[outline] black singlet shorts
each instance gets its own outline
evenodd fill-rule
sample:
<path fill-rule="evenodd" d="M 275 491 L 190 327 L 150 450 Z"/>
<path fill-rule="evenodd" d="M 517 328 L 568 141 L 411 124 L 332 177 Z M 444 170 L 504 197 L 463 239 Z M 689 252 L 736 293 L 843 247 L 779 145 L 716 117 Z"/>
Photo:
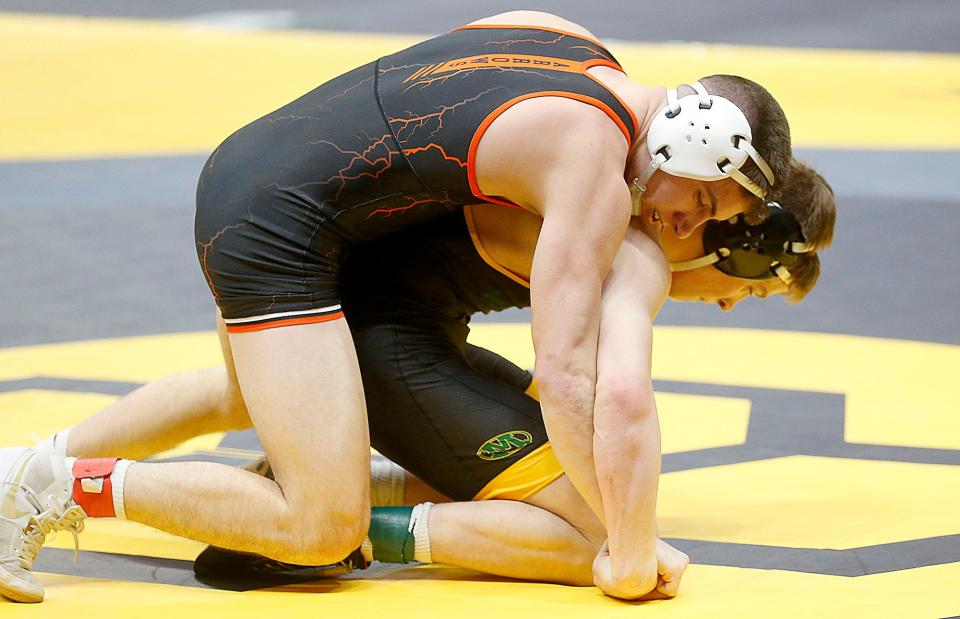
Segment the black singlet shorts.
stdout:
<path fill-rule="evenodd" d="M 359 246 L 346 254 L 342 274 L 343 301 L 363 377 L 372 446 L 452 499 L 525 498 L 561 474 L 549 447 L 539 403 L 526 392 L 533 381 L 530 373 L 494 353 L 466 343 L 471 314 L 529 305 L 529 289 L 491 268 L 476 251 L 462 213 L 453 213 L 377 242 Z"/>
<path fill-rule="evenodd" d="M 475 201 L 506 202 L 482 194 L 474 177 L 476 148 L 487 126 L 509 107 L 531 97 L 554 96 L 571 98 L 602 109 L 632 142 L 638 125 L 630 110 L 612 92 L 585 71 L 598 64 L 622 70 L 611 54 L 596 41 L 556 30 L 514 26 L 468 26 L 424 42 L 341 75 L 232 134 L 209 157 L 198 181 L 195 238 L 200 265 L 229 331 L 236 332 L 335 319 L 342 316 L 340 274 L 345 249 L 404 230 Z"/>

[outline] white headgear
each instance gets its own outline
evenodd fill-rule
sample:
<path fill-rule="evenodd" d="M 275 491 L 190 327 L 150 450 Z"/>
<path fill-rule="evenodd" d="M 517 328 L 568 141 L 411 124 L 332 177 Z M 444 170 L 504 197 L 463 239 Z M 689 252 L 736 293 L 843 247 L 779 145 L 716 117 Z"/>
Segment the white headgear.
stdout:
<path fill-rule="evenodd" d="M 776 181 L 770 167 L 751 144 L 752 134 L 750 125 L 743 113 L 734 103 L 720 96 L 710 95 L 700 82 L 693 82 L 694 94 L 678 98 L 676 89 L 667 90 L 667 105 L 656 114 L 647 133 L 646 142 L 652 161 L 642 177 L 635 179 L 631 185 L 633 201 L 633 215 L 640 215 L 642 195 L 646 190 L 647 183 L 658 168 L 674 176 L 710 181 L 732 178 L 752 193 L 763 199 L 767 193 L 739 170 L 749 157 L 755 162 L 772 187 Z"/>

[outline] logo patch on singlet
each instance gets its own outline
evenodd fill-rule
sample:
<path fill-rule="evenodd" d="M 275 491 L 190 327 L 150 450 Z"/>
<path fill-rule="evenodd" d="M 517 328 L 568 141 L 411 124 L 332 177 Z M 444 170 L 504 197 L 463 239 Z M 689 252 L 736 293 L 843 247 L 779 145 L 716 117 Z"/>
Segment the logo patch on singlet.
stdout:
<path fill-rule="evenodd" d="M 481 446 L 477 452 L 478 457 L 484 460 L 499 460 L 511 456 L 532 443 L 533 438 L 530 433 L 522 430 L 512 430 L 498 435 L 488 440 Z"/>
<path fill-rule="evenodd" d="M 445 62 L 429 65 L 417 70 L 404 80 L 404 83 L 428 79 L 438 75 L 454 72 L 470 71 L 480 69 L 541 69 L 545 70 L 578 73 L 583 71 L 581 62 L 542 56 L 518 54 L 484 54 L 468 57 L 458 58 Z"/>

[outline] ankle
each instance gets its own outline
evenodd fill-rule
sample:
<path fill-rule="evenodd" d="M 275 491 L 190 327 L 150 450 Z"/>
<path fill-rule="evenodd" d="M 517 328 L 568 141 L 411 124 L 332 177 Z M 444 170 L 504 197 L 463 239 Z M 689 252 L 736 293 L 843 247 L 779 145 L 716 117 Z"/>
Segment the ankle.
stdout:
<path fill-rule="evenodd" d="M 73 428 L 69 427 L 56 433 L 49 437 L 37 443 L 34 448 L 37 451 L 65 457 L 69 455 L 68 444 L 70 434 Z"/>
<path fill-rule="evenodd" d="M 371 510 L 371 521 L 369 535 L 361 548 L 367 561 L 375 560 L 388 563 L 408 563 L 414 561 L 426 563 L 432 562 L 429 534 L 429 513 L 433 503 L 427 502 L 415 506 L 397 507 L 376 507 Z"/>
<path fill-rule="evenodd" d="M 72 498 L 83 509 L 87 516 L 97 518 L 104 517 L 126 519 L 124 503 L 124 482 L 127 471 L 134 461 L 130 460 L 111 458 L 85 459 L 67 458 L 66 462 L 72 478 Z"/>

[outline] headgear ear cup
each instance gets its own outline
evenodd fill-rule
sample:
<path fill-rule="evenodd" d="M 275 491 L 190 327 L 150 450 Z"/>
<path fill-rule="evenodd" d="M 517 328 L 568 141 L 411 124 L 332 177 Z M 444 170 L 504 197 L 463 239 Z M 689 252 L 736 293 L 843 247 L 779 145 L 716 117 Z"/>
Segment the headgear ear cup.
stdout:
<path fill-rule="evenodd" d="M 688 271 L 711 264 L 727 275 L 747 279 L 764 279 L 778 277 L 789 285 L 791 281 L 789 269 L 797 260 L 799 254 L 812 252 L 813 248 L 805 243 L 800 225 L 791 214 L 783 210 L 778 204 L 772 202 L 767 204 L 769 215 L 758 225 L 749 225 L 742 216 L 736 216 L 726 221 L 710 221 L 705 224 L 703 236 L 704 257 L 670 264 L 672 272 Z"/>
<path fill-rule="evenodd" d="M 732 178 L 762 200 L 767 193 L 739 170 L 749 157 L 756 163 L 772 187 L 775 182 L 773 172 L 750 142 L 752 138 L 751 128 L 745 116 L 736 104 L 722 97 L 708 94 L 702 84 L 694 82 L 693 87 L 697 94 L 678 98 L 675 88 L 667 91 L 668 104 L 656 114 L 647 133 L 646 142 L 652 161 L 642 177 L 635 179 L 630 189 L 634 203 L 633 215 L 640 215 L 640 205 L 646 184 L 657 168 L 675 176 L 710 181 Z"/>

